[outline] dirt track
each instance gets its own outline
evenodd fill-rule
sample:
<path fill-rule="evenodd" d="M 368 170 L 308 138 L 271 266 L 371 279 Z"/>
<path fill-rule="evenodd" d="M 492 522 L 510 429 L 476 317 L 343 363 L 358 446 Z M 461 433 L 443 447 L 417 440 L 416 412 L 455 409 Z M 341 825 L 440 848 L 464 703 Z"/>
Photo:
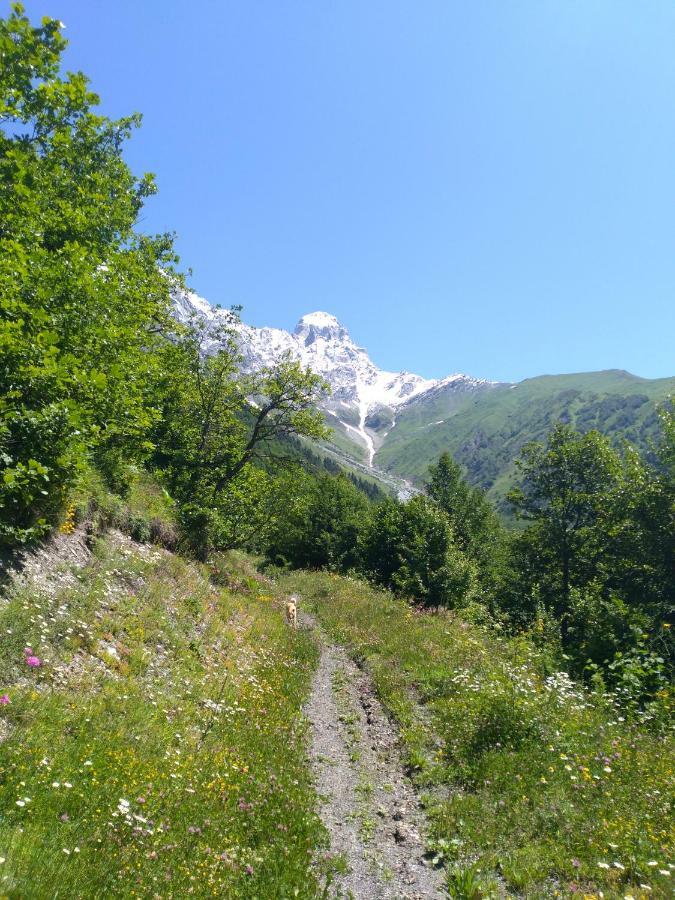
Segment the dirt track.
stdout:
<path fill-rule="evenodd" d="M 321 658 L 305 713 L 311 725 L 312 735 L 311 753 L 319 794 L 322 799 L 320 814 L 330 834 L 331 852 L 342 857 L 348 870 L 333 887 L 332 896 L 369 900 L 379 898 L 402 900 L 420 900 L 446 896 L 442 888 L 442 874 L 431 867 L 424 858 L 424 818 L 414 791 L 403 770 L 396 732 L 373 693 L 369 679 L 349 658 L 342 648 L 326 643 L 318 631 L 322 644 Z M 300 620 L 304 626 L 316 629 L 315 621 L 305 613 Z"/>

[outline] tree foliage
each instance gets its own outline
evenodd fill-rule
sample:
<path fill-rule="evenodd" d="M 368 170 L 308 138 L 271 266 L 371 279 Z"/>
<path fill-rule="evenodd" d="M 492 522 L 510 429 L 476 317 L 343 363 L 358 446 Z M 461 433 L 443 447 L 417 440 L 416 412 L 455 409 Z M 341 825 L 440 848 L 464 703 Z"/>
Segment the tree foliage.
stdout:
<path fill-rule="evenodd" d="M 137 233 L 134 226 L 145 199 L 155 191 L 151 176 L 135 177 L 122 158 L 123 145 L 140 121 L 136 115 L 115 122 L 95 112 L 98 99 L 81 73 L 59 76 L 61 54 L 65 46 L 60 23 L 49 18 L 33 28 L 18 3 L 0 25 L 0 265 L 0 545 L 7 548 L 45 533 L 85 455 L 92 454 L 112 481 L 119 479 L 121 463 L 144 458 L 149 448 L 145 441 L 147 429 L 160 413 L 150 390 L 158 357 L 151 351 L 164 327 L 168 308 L 168 286 L 159 266 L 168 267 L 174 260 L 169 237 L 150 238 Z"/>
<path fill-rule="evenodd" d="M 588 665 L 606 665 L 610 673 L 621 668 L 611 663 L 649 640 L 659 650 L 653 658 L 674 657 L 670 629 L 674 598 L 675 533 L 673 529 L 672 410 L 663 410 L 663 440 L 656 453 L 656 466 L 644 460 L 629 446 L 622 456 L 611 448 L 607 440 L 595 431 L 582 435 L 561 424 L 550 433 L 547 443 L 530 444 L 524 448 L 519 466 L 520 482 L 509 496 L 518 516 L 529 525 L 511 539 L 511 568 L 504 579 L 502 595 L 509 613 L 521 621 L 532 620 L 543 608 L 559 626 L 562 646 L 578 672 Z M 650 655 L 643 647 L 641 658 Z"/>
<path fill-rule="evenodd" d="M 597 528 L 605 513 L 604 497 L 618 484 L 621 462 L 607 439 L 594 430 L 582 436 L 568 426 L 558 424 L 549 435 L 547 444 L 531 443 L 524 447 L 517 464 L 521 483 L 509 493 L 509 498 L 519 518 L 531 523 L 529 534 L 536 549 L 541 589 L 556 615 L 564 621 L 569 604 L 571 589 L 586 584 L 595 572 L 598 561 Z"/>
<path fill-rule="evenodd" d="M 245 379 L 239 376 L 236 347 L 226 334 L 223 352 L 206 357 L 200 327 L 179 329 L 170 317 L 170 291 L 176 281 L 171 240 L 168 236 L 148 237 L 135 230 L 140 210 L 155 188 L 152 176 L 135 177 L 122 157 L 125 143 L 141 120 L 137 115 L 113 121 L 97 113 L 98 99 L 81 73 L 59 75 L 64 42 L 59 21 L 47 19 L 34 28 L 18 3 L 0 24 L 0 464 L 0 552 L 44 535 L 62 507 L 67 492 L 83 466 L 94 465 L 116 491 L 124 492 L 129 464 L 149 462 L 151 455 L 179 500 L 179 517 L 202 555 L 212 546 L 236 546 L 261 529 L 268 512 L 270 477 L 254 466 L 274 439 L 287 435 L 321 436 L 323 420 L 314 407 L 324 383 L 289 359 Z"/>
<path fill-rule="evenodd" d="M 499 529 L 497 517 L 489 501 L 481 490 L 468 484 L 464 477 L 460 466 L 456 463 L 448 452 L 443 452 L 436 464 L 430 467 L 428 480 L 426 486 L 426 493 L 446 514 L 453 528 L 458 545 L 473 558 L 485 559 Z"/>
<path fill-rule="evenodd" d="M 268 459 L 280 438 L 299 435 L 317 439 L 325 434 L 323 418 L 315 406 L 327 386 L 318 376 L 284 356 L 277 364 L 248 377 L 239 376 L 241 359 L 232 330 L 210 333 L 204 323 L 194 323 L 176 335 L 164 352 L 163 377 L 158 389 L 163 401 L 162 415 L 152 435 L 155 448 L 152 461 L 182 507 L 181 517 L 184 531 L 197 555 L 205 559 L 211 549 L 224 549 L 244 545 L 265 528 L 269 513 L 271 477 L 255 464 Z M 220 348 L 214 353 L 206 353 L 207 342 L 216 337 Z"/>
<path fill-rule="evenodd" d="M 456 544 L 452 528 L 447 517 L 439 507 L 425 497 L 419 495 L 404 503 L 392 500 L 386 501 L 377 508 L 362 537 L 362 568 L 372 580 L 425 605 L 453 607 L 463 605 L 472 597 L 475 590 L 475 570 L 470 561 Z"/>
<path fill-rule="evenodd" d="M 279 517 L 267 546 L 267 556 L 277 564 L 306 568 L 326 568 L 338 571 L 346 571 L 357 568 L 359 564 L 358 541 L 370 513 L 368 500 L 345 475 L 298 476 L 297 472 L 294 476 L 294 502 L 287 505 L 285 515 Z"/>

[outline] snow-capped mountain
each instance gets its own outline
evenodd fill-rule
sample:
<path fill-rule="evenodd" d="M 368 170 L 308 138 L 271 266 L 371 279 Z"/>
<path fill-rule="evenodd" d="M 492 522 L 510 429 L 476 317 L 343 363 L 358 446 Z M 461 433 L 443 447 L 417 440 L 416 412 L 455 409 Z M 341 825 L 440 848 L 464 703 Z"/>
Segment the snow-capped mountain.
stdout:
<path fill-rule="evenodd" d="M 441 380 L 432 380 L 404 371 L 398 373 L 381 370 L 370 358 L 366 350 L 353 342 L 347 330 L 333 315 L 320 311 L 303 315 L 293 332 L 268 327 L 258 328 L 237 321 L 234 325 L 243 359 L 244 371 L 254 371 L 274 363 L 285 352 L 321 376 L 331 385 L 332 394 L 323 405 L 328 415 L 328 423 L 365 450 L 366 463 L 371 467 L 377 449 L 395 426 L 398 414 L 413 401 L 442 394 L 447 390 L 454 395 L 486 387 L 492 383 L 457 373 Z M 184 321 L 196 316 L 206 322 L 213 339 L 207 350 L 216 348 L 218 342 L 215 336 L 220 325 L 232 325 L 233 319 L 229 311 L 215 309 L 204 299 L 191 292 L 180 292 L 174 298 L 177 319 Z"/>

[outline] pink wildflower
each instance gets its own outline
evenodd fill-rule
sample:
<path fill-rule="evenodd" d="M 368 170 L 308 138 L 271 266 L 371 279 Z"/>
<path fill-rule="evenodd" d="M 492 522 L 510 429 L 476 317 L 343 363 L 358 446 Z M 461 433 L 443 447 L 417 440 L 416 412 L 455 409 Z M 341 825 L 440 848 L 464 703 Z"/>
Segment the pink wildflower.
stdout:
<path fill-rule="evenodd" d="M 0 698 L 0 704 L 4 706 L 4 705 L 8 705 L 11 701 L 8 695 L 7 694 L 3 694 Z"/>
<path fill-rule="evenodd" d="M 31 655 L 26 657 L 26 664 L 30 667 L 36 668 L 42 666 L 42 661 L 37 656 Z"/>

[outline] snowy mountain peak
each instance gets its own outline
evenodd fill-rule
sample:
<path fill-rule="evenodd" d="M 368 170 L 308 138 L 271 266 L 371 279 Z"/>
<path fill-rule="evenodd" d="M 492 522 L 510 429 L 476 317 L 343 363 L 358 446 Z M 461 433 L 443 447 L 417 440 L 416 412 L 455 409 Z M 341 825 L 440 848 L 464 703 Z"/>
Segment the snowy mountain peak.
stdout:
<path fill-rule="evenodd" d="M 365 448 L 367 461 L 371 465 L 379 442 L 393 428 L 399 408 L 429 393 L 449 387 L 469 390 L 483 382 L 461 375 L 453 375 L 441 380 L 431 380 L 406 371 L 396 372 L 382 371 L 370 358 L 366 350 L 354 344 L 347 330 L 336 317 L 323 311 L 317 311 L 302 316 L 292 334 L 281 329 L 265 327 L 258 328 L 239 322 L 235 326 L 245 371 L 252 372 L 271 365 L 286 352 L 329 382 L 332 393 L 323 406 L 341 424 L 347 434 Z M 195 316 L 206 322 L 214 337 L 205 350 L 209 353 L 217 347 L 217 326 L 232 324 L 232 318 L 228 311 L 215 309 L 204 300 L 191 292 L 176 292 L 174 299 L 176 317 L 181 321 L 187 321 Z M 391 422 L 385 435 L 378 434 L 379 412 L 389 410 L 385 418 Z"/>
<path fill-rule="evenodd" d="M 337 318 L 331 314 L 321 311 L 318 311 L 306 314 L 301 317 L 296 327 L 296 331 L 307 327 L 326 328 L 336 328 L 341 329 L 342 327 Z"/>
<path fill-rule="evenodd" d="M 325 312 L 317 311 L 302 316 L 294 331 L 294 335 L 302 339 L 308 345 L 318 338 L 322 338 L 328 341 L 351 341 L 346 328 L 340 323 L 336 317 Z"/>

